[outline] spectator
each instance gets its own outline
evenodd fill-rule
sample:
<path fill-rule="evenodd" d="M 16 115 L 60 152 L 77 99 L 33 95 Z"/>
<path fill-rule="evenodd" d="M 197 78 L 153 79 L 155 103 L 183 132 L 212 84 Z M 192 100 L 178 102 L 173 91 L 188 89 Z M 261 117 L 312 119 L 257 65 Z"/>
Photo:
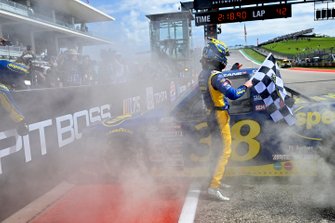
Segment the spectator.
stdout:
<path fill-rule="evenodd" d="M 127 75 L 127 67 L 125 62 L 121 54 L 117 53 L 116 53 L 113 60 L 112 61 L 112 65 L 114 73 L 113 77 L 114 79 L 113 81 L 117 83 L 121 83 L 126 82 L 128 78 Z"/>
<path fill-rule="evenodd" d="M 114 57 L 114 52 L 112 51 L 102 50 L 100 53 L 100 59 L 98 71 L 99 75 L 99 82 L 101 83 L 110 82 L 114 79 L 113 76 L 115 73 L 113 72 L 115 72 L 112 66 L 112 63 L 115 58 Z"/>
<path fill-rule="evenodd" d="M 81 31 L 84 32 L 88 32 L 88 28 L 86 24 L 87 23 L 81 23 L 80 28 Z"/>
<path fill-rule="evenodd" d="M 11 46 L 12 44 L 10 41 L 2 37 L 0 37 L 0 45 L 5 46 Z"/>
<path fill-rule="evenodd" d="M 16 62 L 23 63 L 26 65 L 30 66 L 32 61 L 32 60 L 36 59 L 36 57 L 34 51 L 33 51 L 31 46 L 29 45 L 27 45 L 26 47 L 26 51 L 25 49 L 19 58 L 18 58 Z"/>
<path fill-rule="evenodd" d="M 82 76 L 83 85 L 84 84 L 88 84 L 92 82 L 94 77 L 95 77 L 94 67 L 94 63 L 93 62 L 88 55 L 84 55 L 86 56 L 83 56 L 80 65 L 80 72 Z"/>
<path fill-rule="evenodd" d="M 82 77 L 80 73 L 79 64 L 79 55 L 76 50 L 72 49 L 68 49 L 60 58 L 59 63 L 59 69 L 61 73 L 60 75 L 63 86 L 80 85 L 82 81 Z"/>
<path fill-rule="evenodd" d="M 51 56 L 49 61 L 48 62 L 50 67 L 51 68 L 47 70 L 47 76 L 46 74 L 47 80 L 48 85 L 49 83 L 49 87 L 60 87 L 61 85 L 61 79 L 59 75 L 58 68 L 57 58 L 53 56 Z"/>

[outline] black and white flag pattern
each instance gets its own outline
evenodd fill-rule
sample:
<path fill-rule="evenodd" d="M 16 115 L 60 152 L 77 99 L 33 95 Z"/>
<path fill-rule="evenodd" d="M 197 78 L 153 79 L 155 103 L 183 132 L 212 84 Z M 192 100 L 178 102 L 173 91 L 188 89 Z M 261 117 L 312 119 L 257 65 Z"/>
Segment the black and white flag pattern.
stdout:
<path fill-rule="evenodd" d="M 252 78 L 252 82 L 255 90 L 261 97 L 266 106 L 267 110 L 274 122 L 277 122 L 284 119 L 288 125 L 292 125 L 296 122 L 293 114 L 291 110 L 285 103 L 285 98 L 287 97 L 287 93 L 284 87 L 284 84 L 280 74 L 278 65 L 274 56 L 270 53 L 265 60 L 261 66 L 256 72 Z"/>

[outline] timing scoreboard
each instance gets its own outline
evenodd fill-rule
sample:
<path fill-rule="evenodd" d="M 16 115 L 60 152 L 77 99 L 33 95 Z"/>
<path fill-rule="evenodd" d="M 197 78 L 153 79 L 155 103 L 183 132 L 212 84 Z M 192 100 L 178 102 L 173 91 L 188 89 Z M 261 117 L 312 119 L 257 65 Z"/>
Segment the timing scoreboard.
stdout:
<path fill-rule="evenodd" d="M 195 25 L 197 26 L 213 24 L 229 23 L 249 21 L 270 19 L 279 18 L 286 18 L 292 16 L 292 4 L 279 4 L 277 5 L 271 5 L 252 7 L 239 8 L 223 10 L 211 11 L 205 11 L 195 13 Z"/>

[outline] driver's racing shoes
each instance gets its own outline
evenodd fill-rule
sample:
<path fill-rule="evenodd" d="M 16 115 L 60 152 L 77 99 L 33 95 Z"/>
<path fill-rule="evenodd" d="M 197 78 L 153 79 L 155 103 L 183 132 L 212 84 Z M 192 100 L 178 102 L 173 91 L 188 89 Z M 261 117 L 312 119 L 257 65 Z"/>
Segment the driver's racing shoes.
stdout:
<path fill-rule="evenodd" d="M 221 191 L 217 188 L 208 188 L 208 195 L 210 195 L 212 197 L 218 199 L 216 200 L 225 201 L 229 201 L 230 199 L 230 198 L 223 195 Z"/>

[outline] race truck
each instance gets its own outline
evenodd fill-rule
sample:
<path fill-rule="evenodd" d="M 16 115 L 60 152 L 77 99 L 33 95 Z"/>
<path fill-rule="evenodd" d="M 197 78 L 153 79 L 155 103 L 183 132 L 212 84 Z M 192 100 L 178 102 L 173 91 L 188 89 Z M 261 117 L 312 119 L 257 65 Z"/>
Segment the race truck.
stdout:
<path fill-rule="evenodd" d="M 280 64 L 281 68 L 287 68 L 292 67 L 292 63 L 291 60 L 287 59 L 283 59 L 281 62 L 281 66 Z"/>
<path fill-rule="evenodd" d="M 246 94 L 237 100 L 230 102 L 231 127 L 233 143 L 231 160 L 226 171 L 227 176 L 281 176 L 316 175 L 320 160 L 324 161 L 328 164 L 334 164 L 334 150 L 335 144 L 333 138 L 335 131 L 335 93 L 318 97 L 323 99 L 317 101 L 300 94 L 296 91 L 286 87 L 292 102 L 291 107 L 296 120 L 294 125 L 290 126 L 283 122 L 274 122 L 271 118 L 261 97 L 253 88 L 249 89 Z M 100 163 L 103 170 L 110 174 L 117 174 L 123 166 L 135 166 L 140 169 L 145 169 L 154 175 L 201 176 L 208 175 L 210 163 L 218 154 L 218 148 L 211 148 L 211 136 L 206 119 L 206 111 L 199 88 L 197 85 L 184 94 L 174 105 L 167 108 L 152 110 L 142 114 L 117 116 L 104 121 L 92 129 L 91 135 L 100 139 L 93 142 L 105 140 L 108 146 L 95 155 L 103 159 Z M 257 69 L 243 69 L 232 71 L 225 71 L 224 75 L 232 81 L 234 87 L 238 87 L 246 81 L 250 79 Z"/>

